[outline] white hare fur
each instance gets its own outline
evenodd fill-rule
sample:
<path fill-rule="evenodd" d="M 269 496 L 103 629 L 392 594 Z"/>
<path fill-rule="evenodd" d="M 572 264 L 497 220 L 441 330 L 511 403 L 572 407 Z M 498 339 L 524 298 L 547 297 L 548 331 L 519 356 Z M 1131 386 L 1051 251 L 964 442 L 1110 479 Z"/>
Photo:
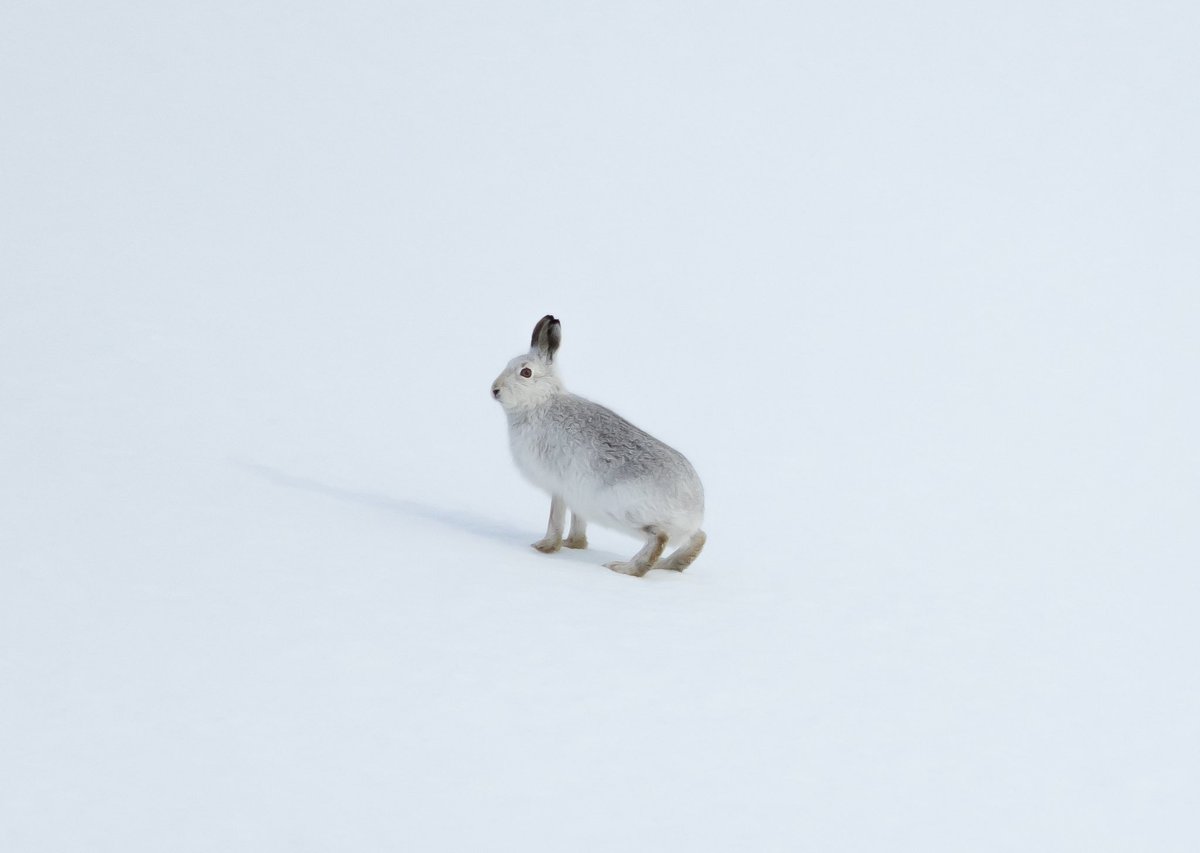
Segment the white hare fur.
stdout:
<path fill-rule="evenodd" d="M 531 482 L 552 496 L 547 536 L 532 546 L 548 554 L 562 547 L 586 548 L 586 523 L 590 521 L 636 535 L 645 541 L 644 547 L 629 561 L 607 563 L 608 569 L 640 577 L 652 568 L 682 571 L 697 558 L 707 538 L 701 529 L 704 507 L 703 487 L 691 463 L 680 453 L 604 407 L 566 391 L 556 369 L 555 356 L 561 342 L 561 324 L 548 314 L 535 327 L 529 353 L 513 358 L 492 385 L 492 392 L 507 414 L 511 450 L 518 469 Z M 569 507 L 573 519 L 567 540 L 563 540 L 564 515 Z M 682 543 L 673 554 L 659 561 L 668 542 L 673 540 Z"/>

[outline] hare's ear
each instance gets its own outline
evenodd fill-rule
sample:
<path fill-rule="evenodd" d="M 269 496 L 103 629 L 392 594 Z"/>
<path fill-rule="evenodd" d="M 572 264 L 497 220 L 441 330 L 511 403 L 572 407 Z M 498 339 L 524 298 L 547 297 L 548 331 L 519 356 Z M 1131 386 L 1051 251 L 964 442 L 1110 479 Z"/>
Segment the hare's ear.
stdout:
<path fill-rule="evenodd" d="M 545 315 L 536 325 L 533 331 L 531 342 L 531 348 L 548 361 L 552 360 L 561 343 L 561 323 L 551 315 Z"/>

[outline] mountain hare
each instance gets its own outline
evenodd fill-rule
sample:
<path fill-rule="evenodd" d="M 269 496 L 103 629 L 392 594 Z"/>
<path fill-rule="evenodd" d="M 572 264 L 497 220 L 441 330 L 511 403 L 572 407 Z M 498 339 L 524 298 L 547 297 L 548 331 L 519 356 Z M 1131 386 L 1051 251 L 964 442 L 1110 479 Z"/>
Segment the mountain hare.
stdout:
<path fill-rule="evenodd" d="M 701 528 L 704 508 L 703 487 L 691 463 L 681 454 L 604 407 L 566 391 L 553 363 L 561 342 L 561 322 L 547 314 L 534 327 L 530 352 L 514 358 L 492 384 L 492 392 L 507 414 L 511 450 L 518 469 L 531 482 L 552 496 L 547 536 L 532 546 L 543 553 L 556 553 L 561 547 L 586 548 L 586 522 L 591 521 L 644 538 L 646 544 L 630 561 L 606 563 L 613 571 L 640 577 L 652 568 L 682 571 L 697 558 L 707 539 Z M 669 557 L 659 562 L 669 540 L 683 542 Z M 569 536 L 562 540 L 566 509 L 573 513 Z"/>

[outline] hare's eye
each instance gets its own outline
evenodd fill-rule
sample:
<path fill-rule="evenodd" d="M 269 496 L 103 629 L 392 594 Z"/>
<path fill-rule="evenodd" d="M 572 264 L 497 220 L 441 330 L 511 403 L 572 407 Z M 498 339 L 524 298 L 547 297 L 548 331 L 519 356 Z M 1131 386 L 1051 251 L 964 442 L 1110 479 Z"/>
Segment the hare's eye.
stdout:
<path fill-rule="evenodd" d="M 526 367 L 521 369 L 520 375 L 525 378 L 529 378 L 532 376 L 532 372 L 530 368 Z"/>

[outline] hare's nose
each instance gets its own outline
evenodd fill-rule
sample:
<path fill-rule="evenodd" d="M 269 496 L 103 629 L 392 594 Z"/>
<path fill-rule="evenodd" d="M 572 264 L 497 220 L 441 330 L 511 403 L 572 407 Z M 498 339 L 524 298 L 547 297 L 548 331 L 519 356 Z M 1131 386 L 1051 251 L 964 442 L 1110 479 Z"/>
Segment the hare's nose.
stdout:
<path fill-rule="evenodd" d="M 497 387 L 493 387 L 492 391 L 494 398 L 498 398 L 500 394 L 500 389 Z"/>

